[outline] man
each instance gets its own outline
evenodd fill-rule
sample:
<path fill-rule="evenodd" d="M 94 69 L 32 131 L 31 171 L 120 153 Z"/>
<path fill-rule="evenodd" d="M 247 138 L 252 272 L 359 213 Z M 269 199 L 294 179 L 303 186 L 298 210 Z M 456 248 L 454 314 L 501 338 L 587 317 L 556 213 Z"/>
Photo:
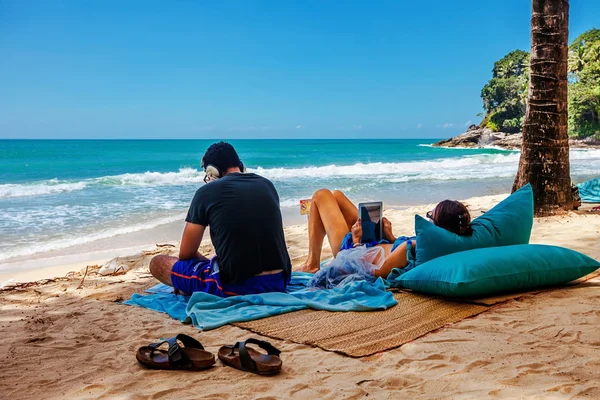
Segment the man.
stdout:
<path fill-rule="evenodd" d="M 200 291 L 223 297 L 237 295 L 285 291 L 291 275 L 291 264 L 284 237 L 278 193 L 270 181 L 255 174 L 246 173 L 235 149 L 228 143 L 220 142 L 210 146 L 202 158 L 202 167 L 206 174 L 204 179 L 205 185 L 197 190 L 189 208 L 178 257 L 159 255 L 151 260 L 150 271 L 158 280 L 188 294 Z M 216 254 L 211 261 L 199 254 L 198 250 L 207 226 L 209 226 L 211 238 Z"/>

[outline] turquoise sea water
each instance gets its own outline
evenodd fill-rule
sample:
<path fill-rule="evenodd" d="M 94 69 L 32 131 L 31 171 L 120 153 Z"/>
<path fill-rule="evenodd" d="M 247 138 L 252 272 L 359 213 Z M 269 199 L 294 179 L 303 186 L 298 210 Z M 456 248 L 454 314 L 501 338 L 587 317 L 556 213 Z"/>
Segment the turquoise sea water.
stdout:
<path fill-rule="evenodd" d="M 38 253 L 62 249 L 133 232 L 148 230 L 183 218 L 195 190 L 201 185 L 204 175 L 199 166 L 200 158 L 212 140 L 0 140 L 0 263 L 15 257 L 23 258 Z M 429 147 L 433 140 L 231 140 L 249 170 L 271 179 L 279 191 L 285 223 L 298 222 L 298 202 L 322 187 L 341 189 L 354 201 L 379 200 L 396 206 L 435 202 L 445 198 L 466 198 L 471 196 L 509 192 L 517 166 L 519 153 L 494 149 L 444 149 Z M 572 173 L 575 180 L 581 181 L 600 174 L 600 150 L 572 151 Z"/>

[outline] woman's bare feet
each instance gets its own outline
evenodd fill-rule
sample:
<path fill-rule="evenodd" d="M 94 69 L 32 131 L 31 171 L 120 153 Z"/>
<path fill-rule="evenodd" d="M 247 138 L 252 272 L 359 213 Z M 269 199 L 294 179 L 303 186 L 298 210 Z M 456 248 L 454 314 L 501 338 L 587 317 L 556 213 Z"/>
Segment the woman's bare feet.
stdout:
<path fill-rule="evenodd" d="M 320 267 L 318 263 L 315 265 L 308 262 L 308 259 L 307 261 L 300 265 L 296 270 L 300 272 L 302 272 L 315 273 L 319 271 Z"/>
<path fill-rule="evenodd" d="M 396 238 L 393 234 L 392 229 L 392 225 L 390 221 L 385 217 L 383 217 L 382 222 L 383 223 L 382 230 L 383 238 L 389 242 L 392 243 L 396 240 Z"/>

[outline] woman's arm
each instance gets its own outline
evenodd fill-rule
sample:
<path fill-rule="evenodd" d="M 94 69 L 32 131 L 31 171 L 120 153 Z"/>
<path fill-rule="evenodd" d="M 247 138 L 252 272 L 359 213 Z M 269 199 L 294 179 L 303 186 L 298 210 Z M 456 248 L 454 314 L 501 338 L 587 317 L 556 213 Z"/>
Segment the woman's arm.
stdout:
<path fill-rule="evenodd" d="M 375 276 L 380 277 L 387 278 L 393 268 L 403 268 L 407 266 L 408 262 L 406 254 L 407 246 L 407 242 L 404 242 L 395 249 L 386 259 L 384 263 L 381 268 L 375 271 Z M 416 248 L 416 241 L 412 241 L 412 249 Z"/>

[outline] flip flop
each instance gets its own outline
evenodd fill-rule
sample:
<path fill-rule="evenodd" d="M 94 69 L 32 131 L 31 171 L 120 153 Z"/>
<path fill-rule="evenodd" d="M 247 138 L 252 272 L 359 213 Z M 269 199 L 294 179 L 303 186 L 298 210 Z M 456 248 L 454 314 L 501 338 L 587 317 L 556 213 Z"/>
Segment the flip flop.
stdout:
<path fill-rule="evenodd" d="M 160 342 L 151 344 L 147 346 L 140 347 L 135 355 L 138 362 L 147 367 L 153 369 L 176 370 L 200 370 L 209 368 L 215 364 L 215 359 L 214 355 L 204 349 L 201 343 L 189 336 L 184 334 L 179 334 Z M 160 350 L 159 347 L 167 342 L 169 350 Z M 178 341 L 182 343 L 185 347 L 179 346 Z"/>
<path fill-rule="evenodd" d="M 254 373 L 261 375 L 273 375 L 279 373 L 282 367 L 282 361 L 279 356 L 281 352 L 269 343 L 265 341 L 250 338 L 243 342 L 238 342 L 232 346 L 222 346 L 219 350 L 218 357 L 224 364 L 237 369 Z M 255 344 L 267 351 L 267 354 L 263 354 L 252 348 L 245 346 L 248 344 Z"/>

